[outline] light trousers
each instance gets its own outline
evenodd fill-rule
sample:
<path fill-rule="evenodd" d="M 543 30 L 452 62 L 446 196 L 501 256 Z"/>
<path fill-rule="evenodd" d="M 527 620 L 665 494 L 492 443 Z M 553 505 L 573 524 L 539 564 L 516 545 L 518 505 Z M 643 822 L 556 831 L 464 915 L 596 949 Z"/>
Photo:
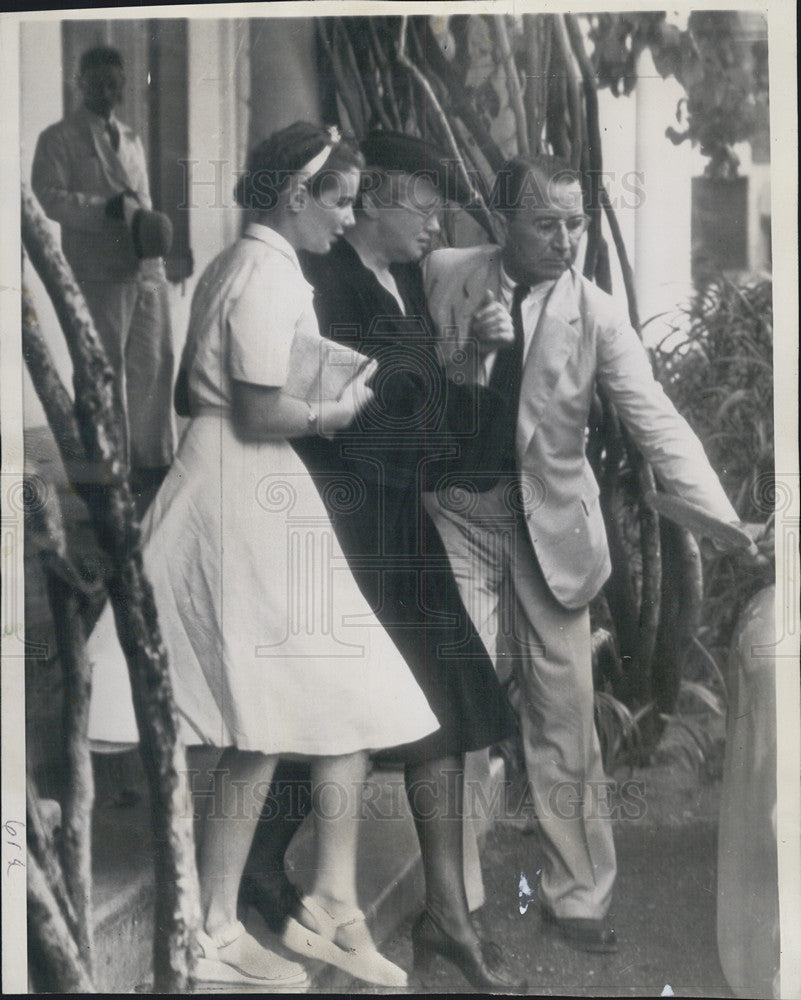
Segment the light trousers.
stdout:
<path fill-rule="evenodd" d="M 174 361 L 167 287 L 164 279 L 140 278 L 136 280 L 116 282 L 81 280 L 81 288 L 115 376 L 115 390 L 124 431 L 126 461 L 132 469 L 160 468 L 169 465 L 173 459 L 174 432 L 172 397 Z"/>
<path fill-rule="evenodd" d="M 429 493 L 425 503 L 443 540 L 465 605 L 495 664 L 502 681 L 511 680 L 511 698 L 520 723 L 528 780 L 536 811 L 544 861 L 539 890 L 541 900 L 559 917 L 602 918 L 608 910 L 617 868 L 611 823 L 603 803 L 608 790 L 595 723 L 588 607 L 568 611 L 555 600 L 543 576 L 520 511 L 511 511 L 504 501 L 506 486 L 500 485 L 492 490 L 467 496 L 467 502 L 446 506 L 445 500 Z"/>

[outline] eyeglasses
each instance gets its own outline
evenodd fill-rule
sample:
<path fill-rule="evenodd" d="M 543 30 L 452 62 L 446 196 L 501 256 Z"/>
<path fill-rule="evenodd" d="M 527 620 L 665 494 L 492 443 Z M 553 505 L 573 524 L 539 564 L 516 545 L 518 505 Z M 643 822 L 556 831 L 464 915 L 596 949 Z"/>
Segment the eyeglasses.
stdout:
<path fill-rule="evenodd" d="M 433 208 L 426 209 L 422 209 L 407 203 L 399 202 L 395 205 L 423 219 L 426 224 L 439 216 L 445 206 L 442 202 L 437 202 Z"/>
<path fill-rule="evenodd" d="M 585 215 L 578 215 L 567 218 L 556 216 L 542 216 L 526 222 L 529 227 L 533 229 L 537 236 L 544 239 L 549 239 L 556 235 L 562 225 L 564 225 L 569 238 L 576 239 L 580 237 L 586 229 L 589 222 L 589 217 Z"/>

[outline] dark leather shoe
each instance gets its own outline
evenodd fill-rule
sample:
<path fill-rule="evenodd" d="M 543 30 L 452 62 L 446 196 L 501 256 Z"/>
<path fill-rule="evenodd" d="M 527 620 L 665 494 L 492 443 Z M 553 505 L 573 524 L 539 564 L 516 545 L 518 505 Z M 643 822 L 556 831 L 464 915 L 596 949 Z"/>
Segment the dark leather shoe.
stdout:
<path fill-rule="evenodd" d="M 542 914 L 543 920 L 557 929 L 570 946 L 583 951 L 598 953 L 614 953 L 618 951 L 618 946 L 615 932 L 606 919 L 584 918 L 560 918 L 555 915 L 548 908 L 542 907 Z"/>
<path fill-rule="evenodd" d="M 488 968 L 494 971 L 501 968 L 504 958 L 502 947 L 495 941 L 485 936 L 486 933 L 481 920 L 477 912 L 473 911 L 470 915 L 471 924 L 480 940 L 483 959 Z"/>
<path fill-rule="evenodd" d="M 261 916 L 269 929 L 276 934 L 280 933 L 288 917 L 300 900 L 300 894 L 292 882 L 283 875 L 271 878 L 244 875 L 242 880 L 239 897 L 240 904 L 253 906 Z"/>
<path fill-rule="evenodd" d="M 480 941 L 457 941 L 439 927 L 428 912 L 424 911 L 412 928 L 413 959 L 415 972 L 425 985 L 426 972 L 434 956 L 438 955 L 447 960 L 459 970 L 468 982 L 480 992 L 485 993 L 520 994 L 527 990 L 527 980 L 501 968 L 489 968 Z"/>

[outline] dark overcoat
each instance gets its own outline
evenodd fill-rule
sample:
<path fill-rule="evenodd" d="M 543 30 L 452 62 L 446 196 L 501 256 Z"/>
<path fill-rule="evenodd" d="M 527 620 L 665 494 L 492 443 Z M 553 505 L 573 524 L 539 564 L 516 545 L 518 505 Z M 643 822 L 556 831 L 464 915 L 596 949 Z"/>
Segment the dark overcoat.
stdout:
<path fill-rule="evenodd" d="M 483 748 L 510 735 L 516 723 L 490 659 L 462 603 L 442 542 L 423 505 L 422 492 L 438 487 L 463 490 L 467 503 L 472 489 L 492 484 L 480 471 L 497 445 L 480 431 L 502 402 L 486 389 L 449 383 L 437 358 L 433 327 L 425 305 L 421 272 L 416 264 L 392 269 L 406 308 L 404 316 L 395 300 L 343 239 L 325 256 L 301 255 L 303 270 L 315 290 L 315 307 L 322 335 L 345 344 L 380 361 L 372 384 L 376 399 L 347 431 L 337 434 L 333 442 L 321 437 L 296 438 L 293 444 L 315 480 L 357 583 L 405 658 L 441 723 L 441 730 L 404 751 L 407 759 L 432 758 Z"/>

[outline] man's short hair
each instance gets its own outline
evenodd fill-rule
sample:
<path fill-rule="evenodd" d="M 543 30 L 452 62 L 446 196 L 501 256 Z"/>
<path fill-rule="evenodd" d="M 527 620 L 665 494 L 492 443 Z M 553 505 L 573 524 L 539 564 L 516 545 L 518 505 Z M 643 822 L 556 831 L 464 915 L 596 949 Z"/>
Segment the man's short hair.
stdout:
<path fill-rule="evenodd" d="M 86 71 L 95 68 L 111 66 L 123 70 L 123 64 L 121 55 L 119 51 L 113 48 L 105 46 L 100 46 L 87 50 L 81 57 L 79 67 L 79 73 L 82 74 Z"/>
<path fill-rule="evenodd" d="M 551 186 L 564 183 L 580 183 L 580 176 L 565 159 L 551 154 L 539 154 L 531 157 L 518 156 L 509 160 L 498 172 L 490 201 L 490 207 L 507 216 L 513 215 L 518 209 L 531 207 L 544 204 Z"/>

